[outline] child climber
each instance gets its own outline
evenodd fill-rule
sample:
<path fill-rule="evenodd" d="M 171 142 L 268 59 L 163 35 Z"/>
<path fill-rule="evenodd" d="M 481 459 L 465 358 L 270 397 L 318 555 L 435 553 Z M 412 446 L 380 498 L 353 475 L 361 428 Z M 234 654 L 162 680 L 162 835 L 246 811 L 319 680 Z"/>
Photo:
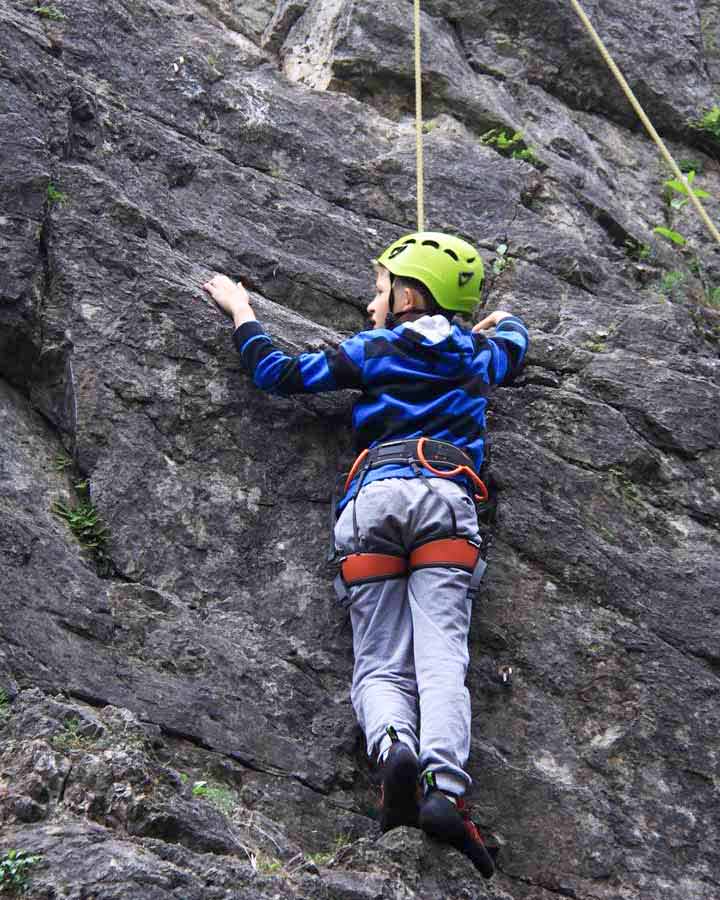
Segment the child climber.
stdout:
<path fill-rule="evenodd" d="M 485 877 L 493 875 L 493 862 L 461 800 L 471 782 L 465 769 L 470 747 L 470 700 L 465 681 L 469 660 L 467 643 L 472 601 L 485 565 L 480 556 L 480 538 L 473 496 L 485 491 L 477 474 L 483 462 L 486 404 L 491 387 L 509 380 L 522 366 L 530 338 L 522 321 L 506 312 L 495 311 L 470 332 L 451 322 L 455 313 L 471 314 L 480 297 L 484 273 L 480 255 L 466 240 L 440 233 L 422 232 L 405 236 L 391 245 L 376 260 L 376 296 L 368 306 L 373 328 L 343 341 L 338 349 L 289 357 L 277 348 L 256 320 L 245 288 L 218 274 L 202 287 L 235 323 L 233 340 L 257 387 L 282 395 L 353 388 L 361 391 L 353 412 L 354 437 L 359 455 L 348 477 L 335 529 L 335 543 L 342 557 L 340 591 L 350 609 L 355 660 L 351 699 L 369 749 L 380 765 L 382 789 L 381 826 L 384 831 L 402 825 L 416 826 L 465 853 Z M 482 331 L 495 327 L 493 339 Z"/>

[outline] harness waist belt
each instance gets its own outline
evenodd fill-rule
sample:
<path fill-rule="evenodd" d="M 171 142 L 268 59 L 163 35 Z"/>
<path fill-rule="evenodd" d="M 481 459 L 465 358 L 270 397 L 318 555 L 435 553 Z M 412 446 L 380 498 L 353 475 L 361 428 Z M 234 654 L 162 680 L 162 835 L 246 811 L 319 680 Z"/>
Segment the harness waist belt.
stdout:
<path fill-rule="evenodd" d="M 419 467 L 430 471 L 436 477 L 451 478 L 463 475 L 470 479 L 480 493 L 475 495 L 479 501 L 488 501 L 488 489 L 473 468 L 473 460 L 463 450 L 448 442 L 421 437 L 417 439 L 408 439 L 384 443 L 373 448 L 364 450 L 356 459 L 347 476 L 344 489 L 347 492 L 356 475 L 360 477 L 358 492 L 364 481 L 366 475 L 371 469 L 390 464 L 411 465 L 418 475 L 423 475 Z M 439 469 L 436 465 L 445 466 Z"/>
<path fill-rule="evenodd" d="M 418 439 L 407 439 L 383 443 L 370 449 L 363 461 L 363 468 L 373 469 L 384 465 L 393 464 L 407 465 L 409 458 L 416 462 L 420 462 L 418 451 Z M 463 465 L 473 467 L 474 463 L 470 456 L 462 450 L 449 442 L 427 439 L 424 442 L 424 456 L 430 462 L 437 464 L 445 464 L 452 467 Z"/>

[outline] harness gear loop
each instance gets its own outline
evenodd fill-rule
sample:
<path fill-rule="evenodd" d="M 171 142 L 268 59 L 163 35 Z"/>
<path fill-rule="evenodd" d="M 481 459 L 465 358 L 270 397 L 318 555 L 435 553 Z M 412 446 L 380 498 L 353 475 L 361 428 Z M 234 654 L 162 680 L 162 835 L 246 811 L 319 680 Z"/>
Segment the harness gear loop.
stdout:
<path fill-rule="evenodd" d="M 424 447 L 427 437 L 422 437 L 418 440 L 417 451 L 418 457 L 422 466 L 427 469 L 434 475 L 445 478 L 463 475 L 469 478 L 474 484 L 480 493 L 474 496 L 480 502 L 487 502 L 489 497 L 488 490 L 481 478 L 468 466 L 459 464 L 456 468 L 449 471 L 442 471 L 435 468 L 427 461 L 424 451 Z"/>
<path fill-rule="evenodd" d="M 578 0 L 569 0 L 602 56 L 649 135 L 656 145 L 675 176 L 687 189 L 688 196 L 715 241 L 720 244 L 720 233 L 692 188 L 649 119 L 623 75 L 598 34 Z"/>
<path fill-rule="evenodd" d="M 414 0 L 414 41 L 415 75 L 416 139 L 416 169 L 417 191 L 417 209 L 418 231 L 424 231 L 424 174 L 422 118 L 422 78 L 421 53 L 420 4 L 420 0 Z"/>
<path fill-rule="evenodd" d="M 349 472 L 344 487 L 344 491 L 347 492 L 352 481 L 355 477 L 358 470 L 366 458 L 369 452 L 369 449 L 364 449 L 359 455 L 354 462 L 352 467 Z"/>

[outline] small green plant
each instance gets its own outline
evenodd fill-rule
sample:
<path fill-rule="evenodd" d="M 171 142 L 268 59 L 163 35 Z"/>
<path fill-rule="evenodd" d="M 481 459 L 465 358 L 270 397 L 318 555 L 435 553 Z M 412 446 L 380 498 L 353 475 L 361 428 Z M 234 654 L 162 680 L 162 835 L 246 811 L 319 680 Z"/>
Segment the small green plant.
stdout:
<path fill-rule="evenodd" d="M 192 791 L 192 795 L 195 797 L 206 797 L 208 793 L 209 788 L 207 782 L 203 781 L 198 781 L 193 784 Z"/>
<path fill-rule="evenodd" d="M 710 135 L 713 139 L 720 141 L 720 106 L 714 106 L 695 121 L 691 123 L 694 128 L 705 132 Z"/>
<path fill-rule="evenodd" d="M 86 735 L 80 734 L 81 722 L 78 718 L 74 717 L 66 720 L 63 724 L 63 731 L 55 735 L 51 738 L 52 747 L 62 752 L 81 749 L 86 749 L 94 744 L 93 739 Z"/>
<path fill-rule="evenodd" d="M 686 276 L 684 272 L 675 270 L 668 273 L 663 277 L 660 287 L 661 293 L 671 297 L 678 295 L 684 295 L 684 289 Z"/>
<path fill-rule="evenodd" d="M 257 853 L 250 853 L 250 862 L 252 867 L 257 873 L 265 875 L 276 875 L 283 871 L 283 862 L 258 851 Z"/>
<path fill-rule="evenodd" d="M 233 791 L 226 787 L 218 784 L 210 784 L 206 781 L 198 781 L 193 784 L 192 791 L 193 796 L 205 799 L 212 804 L 220 811 L 226 815 L 231 815 L 234 811 L 237 805 L 237 798 Z"/>
<path fill-rule="evenodd" d="M 73 460 L 63 454 L 57 454 L 53 461 L 53 469 L 57 472 L 64 472 L 73 465 Z"/>
<path fill-rule="evenodd" d="M 666 226 L 657 226 L 652 231 L 679 247 L 684 247 L 687 243 L 685 236 L 673 228 L 673 221 L 675 216 L 689 201 L 691 195 L 701 199 L 709 198 L 711 195 L 706 191 L 692 187 L 696 174 L 695 170 L 691 169 L 686 174 L 687 185 L 679 179 L 670 179 L 664 182 L 664 189 L 663 196 L 667 206 L 667 217 L 668 221 Z"/>
<path fill-rule="evenodd" d="M 628 258 L 638 261 L 644 261 L 648 259 L 652 256 L 652 249 L 649 244 L 636 241 L 630 238 L 625 241 L 625 253 Z"/>
<path fill-rule="evenodd" d="M 98 511 L 90 501 L 84 501 L 74 507 L 70 507 L 60 502 L 56 502 L 53 506 L 53 512 L 61 518 L 65 520 L 73 533 L 85 549 L 93 551 L 100 551 L 105 549 L 109 529 L 100 523 Z"/>
<path fill-rule="evenodd" d="M 702 189 L 693 189 L 692 187 L 696 174 L 693 169 L 686 173 L 686 177 L 690 190 L 683 182 L 678 179 L 670 179 L 664 183 L 665 190 L 664 197 L 667 204 L 674 210 L 681 210 L 689 201 L 690 192 L 696 197 L 703 199 L 708 198 L 712 195 Z"/>
<path fill-rule="evenodd" d="M 33 12 L 41 18 L 42 18 L 54 21 L 61 21 L 66 19 L 66 17 L 60 9 L 54 5 L 50 4 L 51 5 L 41 5 L 34 8 Z"/>
<path fill-rule="evenodd" d="M 308 856 L 309 860 L 318 866 L 325 866 L 332 860 L 343 847 L 347 846 L 352 842 L 350 836 L 346 834 L 340 834 L 335 840 L 332 847 L 327 851 L 317 853 Z"/>
<path fill-rule="evenodd" d="M 705 292 L 705 297 L 709 306 L 716 309 L 720 309 L 720 286 L 716 286 L 708 289 Z"/>
<path fill-rule="evenodd" d="M 21 894 L 27 890 L 28 884 L 28 870 L 43 859 L 40 855 L 29 855 L 26 851 L 13 849 L 5 852 L 0 859 L 0 893 Z"/>
<path fill-rule="evenodd" d="M 496 257 L 492 265 L 492 270 L 494 275 L 498 276 L 508 268 L 512 267 L 514 261 L 507 256 L 508 248 L 508 244 L 502 243 L 495 248 Z"/>
<path fill-rule="evenodd" d="M 4 689 L 0 688 L 0 724 L 10 716 L 10 708 L 9 710 L 10 703 L 9 699 Z"/>
<path fill-rule="evenodd" d="M 486 145 L 494 147 L 501 155 L 515 159 L 523 160 L 536 167 L 542 167 L 542 164 L 532 148 L 525 143 L 522 132 L 511 132 L 505 129 L 492 129 L 481 136 L 481 142 Z"/>
<path fill-rule="evenodd" d="M 78 500 L 72 506 L 56 500 L 51 507 L 53 513 L 64 520 L 79 542 L 83 550 L 91 554 L 101 575 L 109 574 L 112 568 L 107 546 L 110 533 L 109 528 L 103 524 L 96 508 L 90 499 L 89 483 L 87 479 L 73 481 Z M 61 457 L 56 457 L 56 466 L 60 465 Z M 69 467 L 63 460 L 63 468 Z"/>
<path fill-rule="evenodd" d="M 703 174 L 704 166 L 702 160 L 686 159 L 680 159 L 678 162 L 678 166 L 681 171 L 686 174 L 692 171 L 696 172 L 698 174 Z"/>
<path fill-rule="evenodd" d="M 47 200 L 49 205 L 52 206 L 57 205 L 62 206 L 66 203 L 68 198 L 66 194 L 62 192 L 51 182 L 47 185 Z"/>
<path fill-rule="evenodd" d="M 675 244 L 679 246 L 685 246 L 687 242 L 686 238 L 678 232 L 663 226 L 658 226 L 653 229 L 654 232 Z"/>

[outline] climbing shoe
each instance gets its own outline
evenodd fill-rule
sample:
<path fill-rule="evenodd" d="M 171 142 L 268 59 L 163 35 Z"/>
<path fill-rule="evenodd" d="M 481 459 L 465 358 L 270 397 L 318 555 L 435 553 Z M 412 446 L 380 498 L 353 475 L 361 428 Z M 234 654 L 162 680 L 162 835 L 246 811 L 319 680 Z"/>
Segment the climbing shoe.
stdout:
<path fill-rule="evenodd" d="M 492 878 L 495 869 L 493 849 L 487 849 L 476 826 L 471 820 L 462 800 L 458 799 L 457 806 L 438 790 L 430 790 L 421 803 L 419 813 L 419 825 L 425 833 L 439 841 L 449 844 L 469 858 L 484 878 Z"/>
<path fill-rule="evenodd" d="M 381 780 L 381 796 L 380 825 L 383 833 L 400 826 L 418 826 L 419 767 L 417 757 L 409 747 L 398 739 L 394 729 L 387 729 L 393 740 L 380 770 Z"/>

